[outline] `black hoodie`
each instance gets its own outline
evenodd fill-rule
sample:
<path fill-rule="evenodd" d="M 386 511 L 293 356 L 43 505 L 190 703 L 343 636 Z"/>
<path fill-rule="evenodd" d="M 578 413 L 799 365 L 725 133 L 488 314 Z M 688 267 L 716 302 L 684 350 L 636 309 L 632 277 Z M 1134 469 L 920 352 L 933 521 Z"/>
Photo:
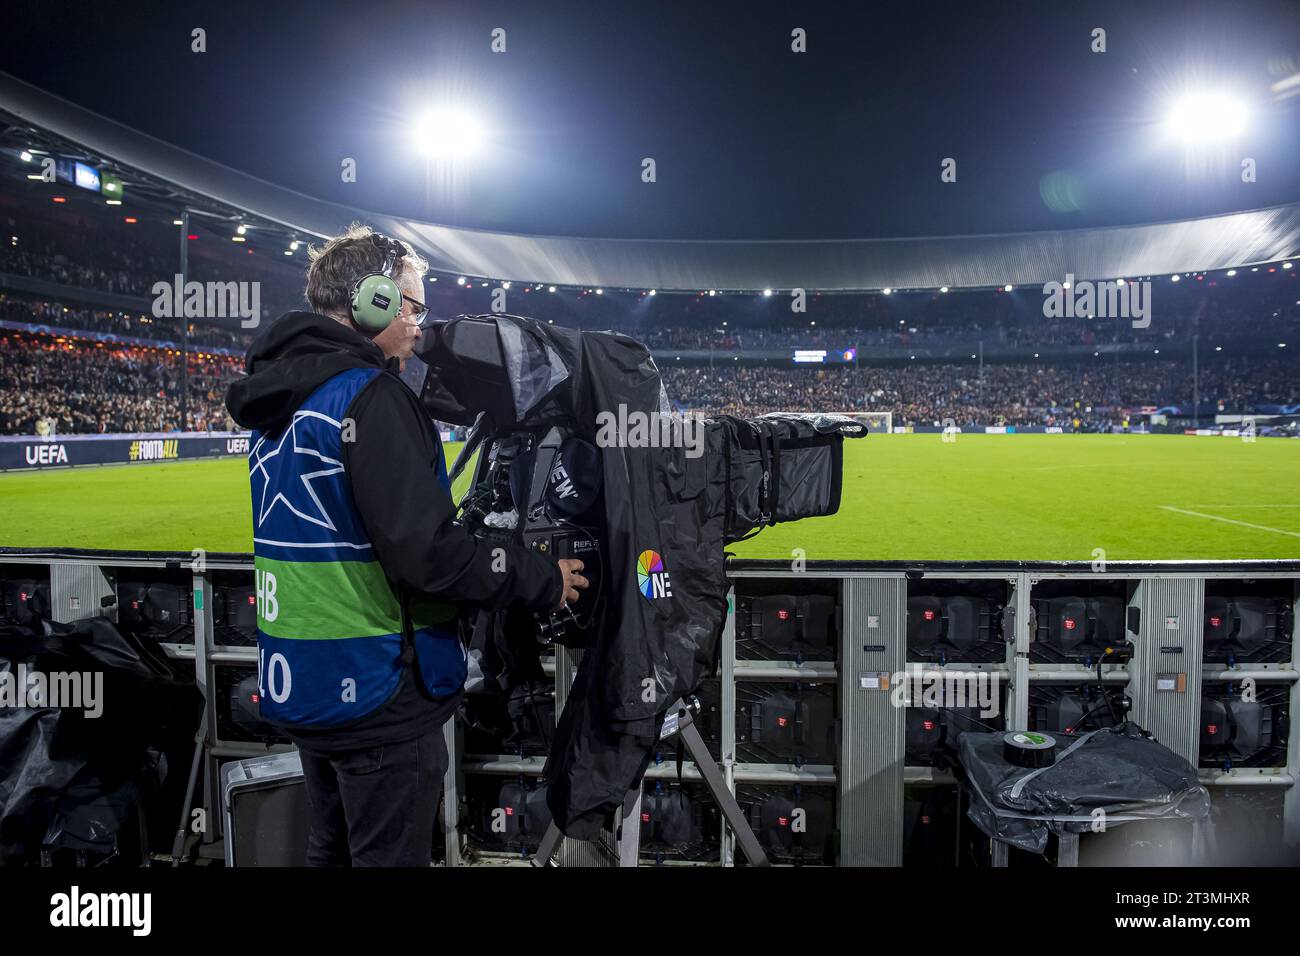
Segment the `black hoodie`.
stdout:
<path fill-rule="evenodd" d="M 384 369 L 353 400 L 346 414 L 355 424 L 355 440 L 344 443 L 344 467 L 356 508 L 390 584 L 402 599 L 425 597 L 494 610 L 518 602 L 539 609 L 554 606 L 561 597 L 562 576 L 557 563 L 517 545 L 508 547 L 504 571 L 494 570 L 493 550 L 505 545 L 479 541 L 455 521 L 456 507 L 438 477 L 442 446 L 430 419 L 412 391 L 396 376 L 397 361 L 387 361 L 379 347 L 351 327 L 312 312 L 290 312 L 261 332 L 251 346 L 246 361 L 247 376 L 230 385 L 225 404 L 239 425 L 274 435 L 286 426 L 303 402 L 322 384 L 340 372 L 357 368 Z M 341 750 L 405 741 L 433 729 L 447 715 L 447 703 L 410 698 L 417 681 L 408 679 L 390 704 L 347 729 L 291 733 L 300 745 L 310 741 L 317 750 Z"/>

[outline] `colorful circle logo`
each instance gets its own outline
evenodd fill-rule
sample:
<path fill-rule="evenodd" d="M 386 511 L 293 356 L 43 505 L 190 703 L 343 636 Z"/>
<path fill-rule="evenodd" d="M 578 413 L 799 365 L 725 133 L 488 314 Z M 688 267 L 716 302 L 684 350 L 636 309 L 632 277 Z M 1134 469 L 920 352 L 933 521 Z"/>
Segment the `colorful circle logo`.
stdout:
<path fill-rule="evenodd" d="M 651 550 L 645 550 L 639 556 L 637 562 L 637 569 L 638 585 L 641 592 L 647 599 L 653 599 L 654 595 L 653 574 L 660 574 L 664 571 L 662 558 L 658 552 Z"/>

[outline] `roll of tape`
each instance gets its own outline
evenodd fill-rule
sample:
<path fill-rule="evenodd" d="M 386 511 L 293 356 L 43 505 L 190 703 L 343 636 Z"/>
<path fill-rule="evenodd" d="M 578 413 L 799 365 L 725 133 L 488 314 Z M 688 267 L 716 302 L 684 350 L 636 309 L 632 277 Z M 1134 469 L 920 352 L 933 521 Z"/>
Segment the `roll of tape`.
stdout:
<path fill-rule="evenodd" d="M 1027 768 L 1039 768 L 1052 765 L 1055 758 L 1056 740 L 1051 735 L 1029 731 L 1007 732 L 1003 739 L 1003 751 L 1005 759 L 1014 765 Z"/>

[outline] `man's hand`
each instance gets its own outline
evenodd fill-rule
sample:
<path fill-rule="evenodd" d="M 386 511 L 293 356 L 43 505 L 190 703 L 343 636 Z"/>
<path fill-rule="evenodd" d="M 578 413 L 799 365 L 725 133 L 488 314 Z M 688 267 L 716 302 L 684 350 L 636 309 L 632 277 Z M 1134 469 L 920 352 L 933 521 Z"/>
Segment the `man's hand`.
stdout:
<path fill-rule="evenodd" d="M 582 560 L 572 559 L 559 559 L 558 563 L 562 572 L 564 585 L 561 599 L 556 608 L 561 608 L 568 604 L 577 602 L 579 598 L 579 589 L 586 589 L 589 585 L 587 579 L 580 574 L 584 566 Z"/>
<path fill-rule="evenodd" d="M 408 317 L 399 315 L 380 333 L 373 340 L 381 349 L 387 358 L 397 358 L 404 369 L 406 359 L 410 358 L 421 332 L 420 326 Z"/>

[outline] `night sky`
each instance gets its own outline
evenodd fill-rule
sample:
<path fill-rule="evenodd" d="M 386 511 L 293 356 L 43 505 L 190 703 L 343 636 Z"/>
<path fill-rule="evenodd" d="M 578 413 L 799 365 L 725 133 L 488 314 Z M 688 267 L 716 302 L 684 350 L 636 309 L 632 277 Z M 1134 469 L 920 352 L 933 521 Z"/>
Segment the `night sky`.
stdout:
<path fill-rule="evenodd" d="M 635 237 L 768 239 L 934 235 L 1048 229 L 1167 220 L 1300 200 L 1300 96 L 1277 103 L 1269 85 L 1300 68 L 1300 6 L 1293 2 L 1041 2 L 845 4 L 301 2 L 135 3 L 19 1 L 8 5 L 0 41 L 0 68 L 101 114 L 240 170 L 316 196 L 373 211 L 480 228 L 552 234 Z M 1238 145 L 1193 162 L 1160 135 L 1169 98 L 1191 86 L 1231 89 L 1251 106 L 1252 120 Z M 470 109 L 488 131 L 485 146 L 450 187 L 412 148 L 408 127 L 421 110 L 437 102 Z M 1245 155 L 1257 160 L 1258 183 L 1241 183 L 1238 164 Z M 340 182 L 342 158 L 358 160 L 358 182 Z M 957 183 L 940 182 L 940 161 L 957 159 Z M 189 51 L 193 27 L 207 30 L 207 53 Z M 794 27 L 807 30 L 807 54 L 789 50 Z M 641 158 L 655 158 L 658 182 L 641 182 Z M 490 52 L 490 30 L 506 29 L 506 53 Z M 1094 26 L 1107 32 L 1107 52 L 1089 50 Z"/>

